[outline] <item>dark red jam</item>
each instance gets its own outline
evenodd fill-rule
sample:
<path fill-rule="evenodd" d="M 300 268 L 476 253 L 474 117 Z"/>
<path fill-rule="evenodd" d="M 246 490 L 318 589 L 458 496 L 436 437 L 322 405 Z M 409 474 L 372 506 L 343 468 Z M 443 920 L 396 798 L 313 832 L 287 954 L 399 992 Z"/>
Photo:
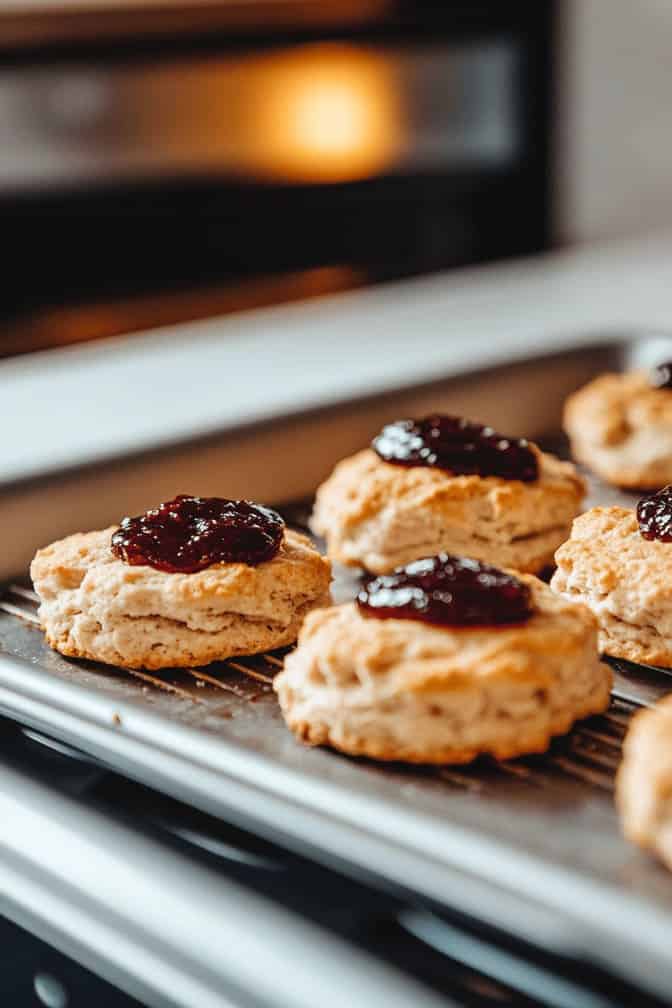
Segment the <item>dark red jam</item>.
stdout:
<path fill-rule="evenodd" d="M 534 451 L 525 439 L 505 437 L 489 427 L 450 415 L 435 415 L 419 420 L 399 420 L 387 425 L 373 441 L 372 446 L 383 461 L 398 465 L 437 467 L 461 475 L 495 476 L 529 482 L 538 479 L 538 462 Z"/>
<path fill-rule="evenodd" d="M 118 530 L 113 533 L 111 543 L 112 552 L 121 560 L 131 565 L 147 565 L 170 573 L 193 573 L 220 562 L 243 563 L 253 566 L 272 559 L 279 550 L 285 527 L 282 517 L 273 510 L 245 500 L 231 500 L 214 497 L 207 498 L 179 495 L 174 499 L 135 517 L 124 517 Z"/>
<path fill-rule="evenodd" d="M 641 535 L 648 540 L 659 540 L 665 542 L 672 542 L 672 485 L 668 485 L 659 491 L 644 497 L 639 501 L 637 508 L 637 518 Z"/>
<path fill-rule="evenodd" d="M 672 361 L 668 361 L 660 364 L 653 368 L 649 375 L 649 382 L 654 388 L 665 389 L 672 389 Z"/>
<path fill-rule="evenodd" d="M 363 614 L 378 618 L 409 619 L 453 627 L 502 626 L 519 624 L 528 620 L 532 614 L 531 594 L 529 588 L 510 574 L 478 561 L 442 553 L 436 556 L 415 561 L 397 569 L 390 574 L 377 577 L 366 582 L 357 597 L 357 604 Z"/>

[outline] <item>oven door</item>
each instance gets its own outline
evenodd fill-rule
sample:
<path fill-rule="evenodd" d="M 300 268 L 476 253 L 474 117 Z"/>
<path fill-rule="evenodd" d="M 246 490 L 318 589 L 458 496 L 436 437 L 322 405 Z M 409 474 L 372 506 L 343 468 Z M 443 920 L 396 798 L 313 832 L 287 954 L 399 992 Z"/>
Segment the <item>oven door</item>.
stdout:
<path fill-rule="evenodd" d="M 549 148 L 553 5 L 476 3 L 441 6 L 430 4 L 365 4 L 357 17 L 346 3 L 339 18 L 318 19 L 314 4 L 294 5 L 282 21 L 231 22 L 204 36 L 184 10 L 184 33 L 149 37 L 147 30 L 96 42 L 76 38 L 39 49 L 16 46 L 0 70 L 0 209 L 5 247 L 10 249 L 0 310 L 4 322 L 0 353 L 9 354 L 326 293 L 407 275 L 542 250 L 549 241 Z"/>

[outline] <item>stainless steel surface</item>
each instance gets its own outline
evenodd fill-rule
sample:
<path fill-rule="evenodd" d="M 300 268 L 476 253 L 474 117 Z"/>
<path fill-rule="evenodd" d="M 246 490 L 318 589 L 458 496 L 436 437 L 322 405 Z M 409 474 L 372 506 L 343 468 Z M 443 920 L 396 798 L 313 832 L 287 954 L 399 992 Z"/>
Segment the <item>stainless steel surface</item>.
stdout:
<path fill-rule="evenodd" d="M 378 1008 L 450 1008 L 451 999 L 436 995 L 410 978 L 283 907 L 152 837 L 35 781 L 31 776 L 2 766 L 0 794 L 0 912 L 152 1008 L 240 1008 L 256 1004 L 268 1008 L 313 1008 L 319 984 L 319 1002 L 327 1008 L 362 1005 Z"/>
<path fill-rule="evenodd" d="M 407 888 L 436 903 L 450 905 L 563 954 L 590 960 L 665 996 L 672 983 L 669 925 L 672 908 L 672 878 L 657 864 L 627 844 L 621 836 L 613 803 L 613 780 L 622 738 L 633 710 L 667 692 L 669 680 L 663 672 L 619 665 L 612 706 L 605 715 L 581 723 L 545 756 L 504 762 L 483 761 L 469 768 L 409 768 L 377 765 L 299 746 L 283 726 L 269 681 L 280 658 L 252 659 L 148 678 L 83 662 L 67 661 L 48 649 L 34 624 L 34 603 L 21 585 L 6 592 L 0 617 L 0 711 L 77 746 L 126 773 L 214 813 L 246 823 L 282 841 L 367 873 L 368 877 Z M 470 400 L 479 407 L 467 410 L 504 425 L 507 417 L 534 418 L 534 433 L 557 431 L 561 399 L 594 371 L 638 358 L 644 348 L 620 345 L 488 374 L 453 381 L 454 400 L 444 393 L 437 405 Z M 620 495 L 593 485 L 591 501 L 623 499 Z M 409 400 L 390 397 L 383 404 L 388 416 L 399 412 Z M 344 598 L 353 592 L 352 577 L 340 576 L 336 593 Z"/>

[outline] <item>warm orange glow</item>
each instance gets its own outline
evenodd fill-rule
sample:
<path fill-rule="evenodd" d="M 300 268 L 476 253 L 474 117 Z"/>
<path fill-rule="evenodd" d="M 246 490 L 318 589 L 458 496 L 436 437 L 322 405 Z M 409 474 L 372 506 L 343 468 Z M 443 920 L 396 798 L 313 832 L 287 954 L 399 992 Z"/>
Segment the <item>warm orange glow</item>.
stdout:
<path fill-rule="evenodd" d="M 294 96 L 289 135 L 297 147 L 321 157 L 334 158 L 359 152 L 368 142 L 370 109 L 349 80 L 321 80 L 300 91 Z"/>
<path fill-rule="evenodd" d="M 157 166 L 168 171 L 177 164 L 198 171 L 213 171 L 269 181 L 326 182 L 363 178 L 391 165 L 401 150 L 402 124 L 401 104 L 393 59 L 381 52 L 358 45 L 312 43 L 265 55 L 235 56 L 217 60 L 181 64 L 177 74 L 171 64 L 141 71 L 124 69 L 117 83 L 118 100 L 126 107 L 124 126 L 129 156 L 136 150 L 151 151 Z M 145 138 L 152 137 L 150 148 Z"/>
<path fill-rule="evenodd" d="M 248 168 L 256 173 L 298 181 L 335 181 L 364 177 L 385 167 L 397 153 L 400 135 L 399 118 L 393 75 L 389 63 L 384 56 L 352 46 L 340 45 L 313 45 L 261 59 L 250 78 L 248 132 L 245 145 Z"/>

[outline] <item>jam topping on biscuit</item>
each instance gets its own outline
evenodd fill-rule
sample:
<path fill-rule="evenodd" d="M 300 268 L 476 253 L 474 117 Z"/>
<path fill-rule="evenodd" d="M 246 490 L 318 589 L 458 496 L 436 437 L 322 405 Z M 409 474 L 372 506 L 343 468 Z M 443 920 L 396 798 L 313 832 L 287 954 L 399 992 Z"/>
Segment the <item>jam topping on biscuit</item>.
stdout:
<path fill-rule="evenodd" d="M 480 561 L 443 554 L 419 560 L 396 569 L 391 573 L 367 581 L 357 595 L 357 604 L 363 615 L 379 618 L 410 619 L 440 625 L 458 627 L 486 627 L 515 625 L 526 622 L 532 614 L 531 592 L 526 585 L 511 575 Z"/>
<path fill-rule="evenodd" d="M 135 517 L 125 517 L 111 538 L 111 549 L 115 556 L 130 565 L 146 565 L 171 573 L 194 573 L 220 562 L 247 564 L 253 566 L 272 559 L 280 549 L 285 527 L 283 519 L 273 510 L 248 501 L 178 495 L 174 499 Z"/>
<path fill-rule="evenodd" d="M 652 387 L 660 389 L 672 389 L 672 361 L 668 361 L 659 364 L 650 371 L 649 376 L 649 382 Z"/>
<path fill-rule="evenodd" d="M 668 485 L 659 491 L 644 497 L 639 501 L 637 508 L 637 518 L 641 535 L 648 540 L 659 540 L 665 542 L 672 542 L 672 485 Z"/>
<path fill-rule="evenodd" d="M 450 415 L 433 415 L 420 420 L 399 420 L 385 426 L 371 444 L 381 460 L 396 465 L 437 467 L 459 475 L 494 476 L 528 482 L 535 481 L 539 476 L 537 456 L 526 439 L 505 437 L 492 428 Z"/>

